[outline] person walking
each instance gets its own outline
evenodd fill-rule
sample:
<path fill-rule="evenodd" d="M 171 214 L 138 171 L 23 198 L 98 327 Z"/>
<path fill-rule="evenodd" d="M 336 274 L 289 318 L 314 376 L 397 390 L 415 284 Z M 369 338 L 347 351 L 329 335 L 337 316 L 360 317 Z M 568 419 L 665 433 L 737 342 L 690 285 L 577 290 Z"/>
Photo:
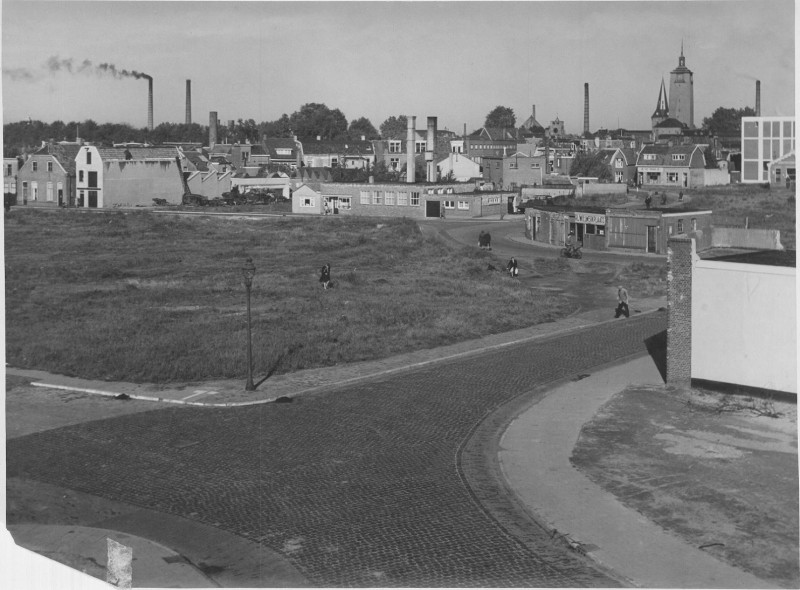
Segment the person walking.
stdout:
<path fill-rule="evenodd" d="M 518 265 L 515 257 L 511 257 L 507 265 L 507 270 L 512 278 L 518 278 Z"/>
<path fill-rule="evenodd" d="M 618 305 L 615 311 L 615 318 L 618 318 L 623 315 L 627 318 L 629 317 L 629 299 L 627 290 L 623 286 L 619 285 L 618 288 Z"/>
<path fill-rule="evenodd" d="M 326 264 L 321 268 L 321 272 L 320 276 L 319 281 L 322 285 L 324 290 L 328 289 L 330 285 L 330 264 Z"/>
<path fill-rule="evenodd" d="M 481 249 L 485 249 L 486 245 L 486 237 L 485 239 L 486 233 L 482 229 L 479 234 L 479 245 Z"/>

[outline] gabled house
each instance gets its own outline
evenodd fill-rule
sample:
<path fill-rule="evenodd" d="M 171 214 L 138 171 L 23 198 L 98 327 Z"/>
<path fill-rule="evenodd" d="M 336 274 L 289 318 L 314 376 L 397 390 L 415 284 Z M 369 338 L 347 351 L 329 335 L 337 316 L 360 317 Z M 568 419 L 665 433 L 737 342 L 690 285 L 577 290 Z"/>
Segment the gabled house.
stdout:
<path fill-rule="evenodd" d="M 769 163 L 769 183 L 776 185 L 781 185 L 785 184 L 786 188 L 790 188 L 796 181 L 796 161 L 795 150 L 792 150 L 783 156 L 774 160 Z"/>
<path fill-rule="evenodd" d="M 615 183 L 627 183 L 636 181 L 636 154 L 633 149 L 627 148 L 618 148 L 614 149 L 602 149 L 598 152 L 601 155 L 603 164 L 607 166 Z"/>
<path fill-rule="evenodd" d="M 636 162 L 637 176 L 637 184 L 641 186 L 653 185 L 658 186 L 688 188 L 705 186 L 705 158 L 701 147 L 697 145 L 678 145 L 674 146 L 651 144 L 643 146 L 638 154 Z"/>
<path fill-rule="evenodd" d="M 75 157 L 81 147 L 77 144 L 66 144 L 46 143 L 24 162 L 17 172 L 17 181 L 18 203 L 25 205 L 51 207 L 64 206 L 75 203 L 75 180 L 76 176 Z"/>
<path fill-rule="evenodd" d="M 174 147 L 146 147 L 112 148 L 82 145 L 74 159 L 77 176 L 76 185 L 76 206 L 87 208 L 102 208 L 151 206 L 158 201 L 164 201 L 169 204 L 180 204 L 184 193 L 183 176 L 178 149 Z"/>

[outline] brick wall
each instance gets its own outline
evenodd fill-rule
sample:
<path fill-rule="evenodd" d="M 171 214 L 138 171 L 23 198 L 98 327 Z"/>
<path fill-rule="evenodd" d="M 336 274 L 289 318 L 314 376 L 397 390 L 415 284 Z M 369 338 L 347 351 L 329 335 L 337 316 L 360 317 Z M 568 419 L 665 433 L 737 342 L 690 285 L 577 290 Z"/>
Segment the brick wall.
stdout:
<path fill-rule="evenodd" d="M 687 385 L 691 382 L 692 336 L 692 281 L 693 261 L 696 255 L 694 239 L 681 236 L 669 238 L 667 250 L 668 273 L 667 282 L 668 323 L 667 332 L 667 384 L 672 385 Z"/>

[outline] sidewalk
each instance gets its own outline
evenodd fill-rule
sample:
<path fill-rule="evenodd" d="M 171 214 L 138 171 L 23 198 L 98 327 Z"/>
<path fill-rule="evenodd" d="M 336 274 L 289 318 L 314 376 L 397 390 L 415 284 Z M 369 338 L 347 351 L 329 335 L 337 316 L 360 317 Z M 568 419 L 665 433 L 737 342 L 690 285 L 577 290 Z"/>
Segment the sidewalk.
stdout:
<path fill-rule="evenodd" d="M 521 414 L 511 423 L 501 439 L 501 450 L 498 455 L 502 471 L 510 487 L 526 507 L 546 523 L 548 529 L 554 529 L 582 546 L 595 562 L 636 587 L 665 588 L 777 588 L 748 573 L 728 565 L 683 541 L 619 502 L 613 495 L 597 486 L 569 462 L 583 425 L 592 419 L 604 403 L 631 384 L 660 385 L 664 382 L 652 359 L 647 355 L 623 364 L 602 370 L 580 381 L 567 383 L 550 391 L 544 399 Z"/>

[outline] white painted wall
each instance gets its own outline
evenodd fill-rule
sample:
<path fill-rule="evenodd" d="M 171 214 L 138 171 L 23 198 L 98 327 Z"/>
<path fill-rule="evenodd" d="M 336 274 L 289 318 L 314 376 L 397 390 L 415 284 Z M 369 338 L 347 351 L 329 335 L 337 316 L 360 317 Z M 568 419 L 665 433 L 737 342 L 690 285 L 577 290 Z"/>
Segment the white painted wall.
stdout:
<path fill-rule="evenodd" d="M 708 380 L 797 393 L 797 327 L 796 268 L 700 260 L 694 266 L 692 284 L 692 378 Z"/>

